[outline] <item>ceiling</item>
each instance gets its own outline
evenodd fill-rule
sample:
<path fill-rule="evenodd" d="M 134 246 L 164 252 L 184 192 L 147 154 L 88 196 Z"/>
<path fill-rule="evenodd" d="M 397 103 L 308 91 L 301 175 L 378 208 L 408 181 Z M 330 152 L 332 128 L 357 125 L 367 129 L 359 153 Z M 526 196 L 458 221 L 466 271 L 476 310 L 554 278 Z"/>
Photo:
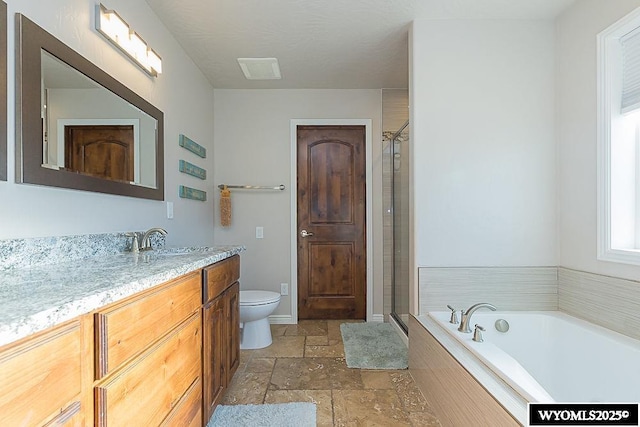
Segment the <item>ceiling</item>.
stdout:
<path fill-rule="evenodd" d="M 145 0 L 152 8 L 215 88 L 300 88 L 355 89 L 404 88 L 408 87 L 408 28 L 413 19 L 552 19 L 576 0 L 180 0 Z M 245 79 L 237 62 L 238 57 L 278 57 L 282 75 L 282 80 L 250 81 Z"/>

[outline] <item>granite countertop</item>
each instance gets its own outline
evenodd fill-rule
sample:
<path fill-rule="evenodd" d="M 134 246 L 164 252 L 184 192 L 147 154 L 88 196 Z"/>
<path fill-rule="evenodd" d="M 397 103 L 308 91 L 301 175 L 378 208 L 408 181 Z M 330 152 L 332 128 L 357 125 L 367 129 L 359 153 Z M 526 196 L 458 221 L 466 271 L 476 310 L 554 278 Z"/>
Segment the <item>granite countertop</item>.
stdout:
<path fill-rule="evenodd" d="M 11 269 L 0 272 L 0 345 L 6 344 L 89 312 L 139 292 L 227 258 L 245 250 L 241 245 L 197 248 L 171 248 L 138 253 L 125 253 L 37 267 Z"/>

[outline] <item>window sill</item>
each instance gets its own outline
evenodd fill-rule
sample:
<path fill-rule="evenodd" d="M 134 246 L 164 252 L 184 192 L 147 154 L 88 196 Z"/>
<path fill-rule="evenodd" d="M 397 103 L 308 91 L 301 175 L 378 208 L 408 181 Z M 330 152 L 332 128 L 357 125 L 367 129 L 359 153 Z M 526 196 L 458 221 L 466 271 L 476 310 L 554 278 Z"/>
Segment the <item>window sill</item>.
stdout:
<path fill-rule="evenodd" d="M 601 253 L 599 253 L 597 259 L 601 261 L 615 262 L 620 263 L 634 265 L 640 265 L 640 249 L 608 249 Z"/>

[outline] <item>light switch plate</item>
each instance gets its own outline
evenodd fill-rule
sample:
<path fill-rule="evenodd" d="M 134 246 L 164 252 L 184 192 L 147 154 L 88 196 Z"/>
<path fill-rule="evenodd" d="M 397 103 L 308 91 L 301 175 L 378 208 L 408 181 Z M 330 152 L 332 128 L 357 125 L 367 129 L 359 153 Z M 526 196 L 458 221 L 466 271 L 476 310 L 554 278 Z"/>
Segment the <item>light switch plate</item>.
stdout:
<path fill-rule="evenodd" d="M 262 239 L 263 237 L 263 231 L 264 231 L 263 227 L 259 226 L 257 227 L 256 228 L 256 239 Z"/>
<path fill-rule="evenodd" d="M 169 219 L 173 219 L 174 217 L 174 209 L 173 202 L 168 202 L 166 203 L 167 211 L 167 218 Z"/>

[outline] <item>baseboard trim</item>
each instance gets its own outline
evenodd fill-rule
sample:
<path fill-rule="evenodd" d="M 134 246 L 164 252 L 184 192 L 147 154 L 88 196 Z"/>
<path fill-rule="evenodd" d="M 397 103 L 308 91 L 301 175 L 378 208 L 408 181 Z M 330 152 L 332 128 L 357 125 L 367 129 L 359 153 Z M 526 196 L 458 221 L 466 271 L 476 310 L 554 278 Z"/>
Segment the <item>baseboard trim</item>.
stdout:
<path fill-rule="evenodd" d="M 297 324 L 297 321 L 294 321 L 293 317 L 290 315 L 272 315 L 270 316 L 269 317 L 269 323 L 272 324 Z"/>
<path fill-rule="evenodd" d="M 384 322 L 384 315 L 382 314 L 372 314 L 372 315 L 369 321 L 372 322 L 380 322 L 380 323 Z"/>

